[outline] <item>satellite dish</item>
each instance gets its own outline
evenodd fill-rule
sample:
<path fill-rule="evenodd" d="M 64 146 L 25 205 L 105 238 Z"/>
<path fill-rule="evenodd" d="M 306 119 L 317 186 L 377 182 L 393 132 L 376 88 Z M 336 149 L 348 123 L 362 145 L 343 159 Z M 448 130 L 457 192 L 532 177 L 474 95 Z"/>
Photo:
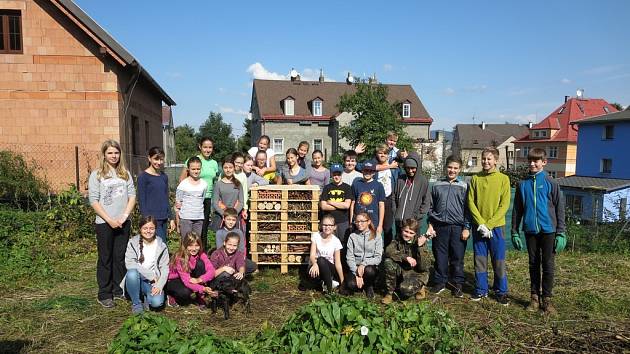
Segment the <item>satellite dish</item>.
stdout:
<path fill-rule="evenodd" d="M 298 76 L 298 72 L 294 69 L 292 68 L 290 72 L 291 79 L 292 78 L 296 78 Z"/>
<path fill-rule="evenodd" d="M 578 89 L 576 93 L 577 97 L 577 98 L 581 98 L 583 97 L 584 89 Z"/>
<path fill-rule="evenodd" d="M 350 84 L 354 83 L 354 77 L 352 76 L 350 72 L 348 72 L 346 80 L 347 83 Z"/>

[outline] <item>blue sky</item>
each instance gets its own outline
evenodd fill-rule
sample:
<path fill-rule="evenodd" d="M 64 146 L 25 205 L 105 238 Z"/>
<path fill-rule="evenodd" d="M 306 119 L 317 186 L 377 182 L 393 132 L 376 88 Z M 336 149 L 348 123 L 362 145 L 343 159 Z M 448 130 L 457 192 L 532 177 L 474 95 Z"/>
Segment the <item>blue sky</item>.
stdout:
<path fill-rule="evenodd" d="M 565 95 L 575 96 L 576 89 L 584 88 L 586 97 L 602 98 L 625 105 L 630 104 L 630 29 L 625 18 L 630 11 L 630 1 L 432 1 L 322 1 L 312 2 L 290 1 L 166 1 L 74 0 L 77 4 L 131 52 L 177 103 L 174 112 L 175 125 L 189 124 L 197 128 L 210 111 L 221 112 L 238 135 L 250 105 L 252 79 L 286 76 L 293 66 L 304 78 L 317 78 L 320 67 L 329 80 L 343 81 L 348 70 L 357 76 L 376 74 L 379 81 L 386 83 L 411 84 L 434 120 L 433 129 L 449 129 L 457 123 L 471 123 L 473 115 L 477 122 L 515 122 L 539 121 L 562 103 Z"/>

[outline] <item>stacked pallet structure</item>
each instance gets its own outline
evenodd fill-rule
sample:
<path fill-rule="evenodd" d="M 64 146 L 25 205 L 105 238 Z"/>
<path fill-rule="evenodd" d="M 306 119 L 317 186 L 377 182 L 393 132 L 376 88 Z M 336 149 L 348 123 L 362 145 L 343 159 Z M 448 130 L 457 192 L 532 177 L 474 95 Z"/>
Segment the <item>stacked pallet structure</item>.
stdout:
<path fill-rule="evenodd" d="M 269 185 L 269 186 L 252 187 L 250 199 L 250 251 L 253 261 L 260 265 L 279 265 L 282 273 L 288 273 L 288 265 L 299 265 L 308 263 L 310 247 L 311 233 L 319 230 L 318 212 L 320 191 L 318 186 L 294 185 Z"/>

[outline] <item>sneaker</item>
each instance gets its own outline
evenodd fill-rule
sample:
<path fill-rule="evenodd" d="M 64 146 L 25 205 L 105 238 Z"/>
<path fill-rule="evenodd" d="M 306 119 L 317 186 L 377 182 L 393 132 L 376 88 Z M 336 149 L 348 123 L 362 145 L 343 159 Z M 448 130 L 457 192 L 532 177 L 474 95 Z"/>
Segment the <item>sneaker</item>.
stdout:
<path fill-rule="evenodd" d="M 539 310 L 540 308 L 539 298 L 537 294 L 531 294 L 530 302 L 525 309 L 528 311 L 534 312 Z"/>
<path fill-rule="evenodd" d="M 482 300 L 483 298 L 487 298 L 489 296 L 486 294 L 473 294 L 475 295 L 471 296 L 470 300 L 476 302 Z"/>
<path fill-rule="evenodd" d="M 115 304 L 113 299 L 97 299 L 97 302 L 102 306 L 105 308 L 111 308 L 115 307 Z"/>
<path fill-rule="evenodd" d="M 333 290 L 337 288 L 340 285 L 338 281 L 334 280 L 332 280 L 332 288 Z"/>
<path fill-rule="evenodd" d="M 542 308 L 545 314 L 552 316 L 553 316 L 557 315 L 557 311 L 553 305 L 551 301 L 551 297 L 543 297 L 542 302 Z"/>
<path fill-rule="evenodd" d="M 167 297 L 167 306 L 172 307 L 179 307 L 179 304 L 177 303 L 175 298 L 169 295 Z"/>
<path fill-rule="evenodd" d="M 433 286 L 428 290 L 433 294 L 438 295 L 444 291 L 446 290 L 445 285 L 443 284 L 437 284 Z"/>
<path fill-rule="evenodd" d="M 143 305 L 143 309 L 146 311 L 150 311 L 150 306 L 147 300 L 145 300 L 142 305 Z"/>
<path fill-rule="evenodd" d="M 509 304 L 509 299 L 507 294 L 497 295 L 497 302 L 503 306 L 508 306 Z"/>
<path fill-rule="evenodd" d="M 132 307 L 132 314 L 140 314 L 144 312 L 144 308 L 142 304 L 133 304 Z"/>
<path fill-rule="evenodd" d="M 122 294 L 116 294 L 114 295 L 113 296 L 113 300 L 118 301 L 127 301 L 126 297 Z"/>
<path fill-rule="evenodd" d="M 460 284 L 456 284 L 452 290 L 452 295 L 457 298 L 463 298 L 464 296 L 462 289 L 462 285 Z"/>
<path fill-rule="evenodd" d="M 368 299 L 373 299 L 375 295 L 374 290 L 372 286 L 370 286 L 365 289 L 366 295 Z"/>
<path fill-rule="evenodd" d="M 422 286 L 419 291 L 415 294 L 415 299 L 417 300 L 421 300 L 426 298 L 426 291 L 424 286 Z"/>
<path fill-rule="evenodd" d="M 389 294 L 386 294 L 384 298 L 383 298 L 381 302 L 386 305 L 388 305 L 392 303 L 393 302 L 393 298 L 392 294 L 388 293 Z"/>

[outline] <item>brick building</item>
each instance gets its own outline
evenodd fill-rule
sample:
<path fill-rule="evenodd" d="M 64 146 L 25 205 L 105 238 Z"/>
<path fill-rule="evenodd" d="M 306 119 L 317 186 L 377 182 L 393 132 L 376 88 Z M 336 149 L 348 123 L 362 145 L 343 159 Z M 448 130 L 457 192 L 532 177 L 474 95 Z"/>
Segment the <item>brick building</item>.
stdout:
<path fill-rule="evenodd" d="M 144 156 L 148 147 L 163 144 L 162 123 L 162 105 L 172 106 L 176 104 L 135 58 L 71 0 L 12 0 L 0 2 L 0 149 L 15 150 L 36 161 L 53 187 L 59 189 L 79 181 L 83 190 L 89 169 L 95 166 L 100 145 L 106 139 L 112 138 L 121 142 L 131 169 L 135 172 L 145 163 Z"/>
<path fill-rule="evenodd" d="M 576 160 L 578 127 L 571 123 L 587 118 L 619 111 L 603 99 L 585 98 L 581 89 L 576 97 L 565 96 L 564 103 L 540 122 L 532 126 L 527 134 L 514 142 L 514 146 L 520 153 L 516 155 L 516 164 L 527 164 L 527 156 L 531 148 L 537 147 L 545 149 L 549 160 L 545 169 L 552 177 L 562 177 L 574 175 L 576 171 Z"/>
<path fill-rule="evenodd" d="M 291 147 L 297 148 L 300 141 L 310 141 L 311 151 L 319 148 L 328 157 L 338 152 L 339 148 L 349 149 L 348 143 L 341 139 L 338 133 L 338 127 L 348 124 L 355 117 L 347 112 L 339 112 L 337 105 L 342 95 L 355 93 L 356 87 L 350 82 L 327 82 L 321 74 L 319 81 L 301 81 L 298 75 L 290 80 L 254 80 L 250 111 L 252 116 L 252 145 L 262 135 L 268 135 L 271 139 L 271 146 L 273 150 L 280 153 L 275 159 L 284 161 L 284 152 Z M 433 120 L 411 86 L 407 85 L 384 84 L 388 90 L 388 101 L 401 103 L 401 114 L 406 132 L 414 139 L 429 139 L 429 129 Z"/>

